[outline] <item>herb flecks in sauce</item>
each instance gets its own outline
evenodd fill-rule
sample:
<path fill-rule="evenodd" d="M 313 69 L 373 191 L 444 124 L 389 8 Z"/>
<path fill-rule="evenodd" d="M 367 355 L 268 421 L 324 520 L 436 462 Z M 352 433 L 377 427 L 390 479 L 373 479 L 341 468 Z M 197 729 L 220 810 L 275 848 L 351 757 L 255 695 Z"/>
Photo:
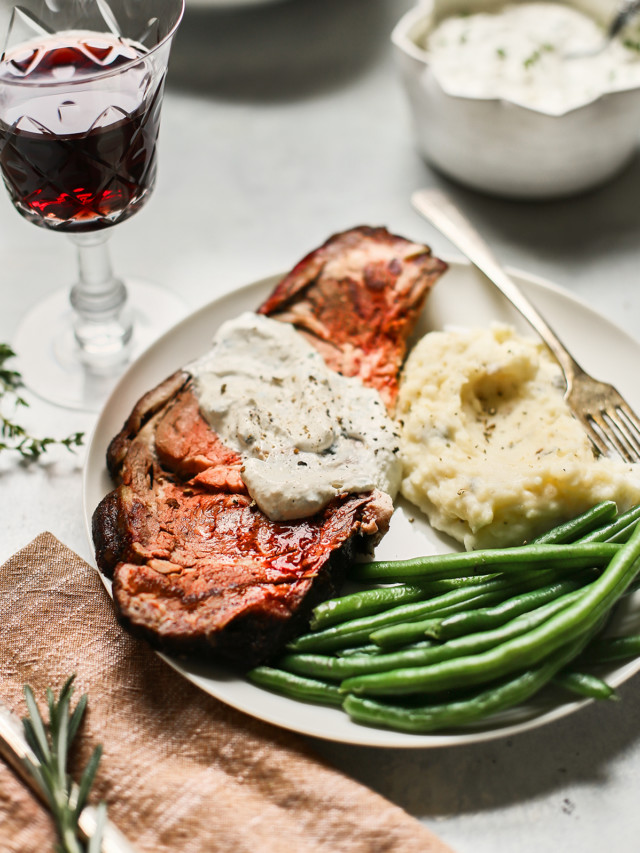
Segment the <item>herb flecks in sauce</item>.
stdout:
<path fill-rule="evenodd" d="M 503 99 L 551 114 L 559 114 L 587 103 L 607 92 L 640 87 L 640 29 L 634 24 L 604 49 L 588 54 L 589 50 L 603 45 L 603 31 L 596 21 L 574 8 L 553 2 L 526 2 L 504 6 L 499 12 L 454 16 L 443 19 L 427 37 L 425 46 L 429 55 L 429 66 L 445 91 L 453 96 Z"/>
<path fill-rule="evenodd" d="M 288 520 L 313 515 L 339 494 L 364 492 L 377 488 L 394 497 L 399 485 L 402 467 L 397 455 L 398 435 L 377 390 L 363 386 L 359 379 L 345 377 L 328 368 L 322 357 L 291 325 L 248 312 L 222 326 L 214 340 L 211 352 L 188 367 L 194 378 L 202 413 L 223 442 L 242 456 L 244 465 L 242 476 L 252 498 L 271 520 Z M 219 392 L 223 384 L 226 390 L 224 396 Z"/>

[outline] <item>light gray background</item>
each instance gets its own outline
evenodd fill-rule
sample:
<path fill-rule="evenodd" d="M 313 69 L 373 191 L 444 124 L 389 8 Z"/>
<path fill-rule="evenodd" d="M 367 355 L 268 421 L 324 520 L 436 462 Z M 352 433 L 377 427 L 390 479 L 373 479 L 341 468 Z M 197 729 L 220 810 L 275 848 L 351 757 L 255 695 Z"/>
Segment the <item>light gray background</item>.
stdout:
<path fill-rule="evenodd" d="M 235 11 L 190 7 L 175 42 L 162 121 L 159 179 L 155 194 L 142 212 L 113 232 L 112 248 L 116 270 L 158 281 L 183 296 L 188 311 L 235 287 L 288 267 L 332 233 L 357 224 L 384 224 L 453 258 L 457 254 L 413 212 L 408 200 L 413 189 L 429 185 L 445 186 L 479 226 L 503 261 L 564 286 L 635 336 L 640 336 L 639 248 L 640 222 L 640 159 L 604 188 L 573 200 L 531 204 L 493 200 L 459 188 L 433 173 L 415 153 L 406 103 L 392 61 L 388 33 L 410 4 L 404 0 L 284 0 L 280 3 Z M 639 845 L 640 736 L 636 722 L 640 688 L 638 677 L 621 689 L 621 703 L 594 706 L 544 729 L 475 746 L 417 751 L 376 750 L 315 742 L 328 760 L 422 819 L 460 853 L 544 853 L 563 850 L 637 852 Z M 0 453 L 1 560 L 46 528 L 86 558 L 92 559 L 81 518 L 81 458 L 54 451 L 44 464 L 28 467 Z M 39 299 L 72 280 L 75 258 L 66 238 L 33 227 L 14 213 L 5 194 L 0 194 L 0 340 L 9 341 L 23 312 Z M 77 429 L 92 430 L 93 416 L 57 409 L 34 399 L 23 417 L 36 431 L 62 435 Z"/>

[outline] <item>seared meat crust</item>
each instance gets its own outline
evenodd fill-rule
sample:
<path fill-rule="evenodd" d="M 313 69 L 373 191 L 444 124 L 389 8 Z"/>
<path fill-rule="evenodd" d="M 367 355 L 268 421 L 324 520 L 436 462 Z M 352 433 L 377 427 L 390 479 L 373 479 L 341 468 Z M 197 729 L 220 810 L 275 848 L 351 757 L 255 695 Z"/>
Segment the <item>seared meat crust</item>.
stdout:
<path fill-rule="evenodd" d="M 283 523 L 272 522 L 253 503 L 241 478 L 242 458 L 219 440 L 201 415 L 189 373 L 181 369 L 140 399 L 107 452 L 107 467 L 118 486 L 98 505 L 93 520 L 93 535 L 99 569 L 112 579 L 115 609 L 123 624 L 164 651 L 216 658 L 245 669 L 274 656 L 304 626 L 312 606 L 338 591 L 347 562 L 386 532 L 392 511 L 391 499 L 379 491 L 341 496 L 312 518 Z M 430 287 L 446 267 L 426 249 L 389 234 L 385 229 L 359 228 L 334 237 L 295 267 L 259 310 L 279 320 L 294 323 L 322 353 L 331 366 L 380 390 L 390 408 L 395 400 L 398 374 L 408 337 Z"/>
<path fill-rule="evenodd" d="M 358 376 L 364 384 L 378 389 L 390 410 L 395 403 L 400 369 L 406 354 L 407 342 L 429 290 L 447 267 L 445 263 L 432 255 L 428 247 L 411 243 L 390 233 L 386 229 L 363 226 L 331 237 L 324 245 L 302 259 L 280 283 L 261 308 L 260 312 L 294 325 L 323 356 L 329 366 L 346 376 Z"/>

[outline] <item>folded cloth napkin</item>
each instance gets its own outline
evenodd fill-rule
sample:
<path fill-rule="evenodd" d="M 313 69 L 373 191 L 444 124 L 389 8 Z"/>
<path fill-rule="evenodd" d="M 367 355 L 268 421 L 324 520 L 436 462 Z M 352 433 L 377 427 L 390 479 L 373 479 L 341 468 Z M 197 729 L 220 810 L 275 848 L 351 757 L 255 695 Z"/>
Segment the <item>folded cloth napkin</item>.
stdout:
<path fill-rule="evenodd" d="M 451 849 L 401 809 L 322 762 L 300 737 L 245 716 L 199 690 L 163 662 L 144 641 L 132 637 L 118 625 L 108 596 L 96 571 L 49 533 L 44 533 L 0 568 L 0 697 L 15 712 L 24 717 L 23 684 L 31 684 L 39 700 L 48 685 L 57 693 L 69 674 L 76 673 L 76 700 L 86 691 L 90 704 L 74 750 L 75 771 L 84 766 L 97 743 L 105 748 L 94 788 L 95 798 L 107 801 L 109 816 L 141 851 L 264 853 L 334 853 L 379 853 L 399 850 L 405 853 L 451 853 Z M 51 821 L 39 804 L 0 761 L 0 849 L 10 853 L 52 850 L 54 841 Z"/>

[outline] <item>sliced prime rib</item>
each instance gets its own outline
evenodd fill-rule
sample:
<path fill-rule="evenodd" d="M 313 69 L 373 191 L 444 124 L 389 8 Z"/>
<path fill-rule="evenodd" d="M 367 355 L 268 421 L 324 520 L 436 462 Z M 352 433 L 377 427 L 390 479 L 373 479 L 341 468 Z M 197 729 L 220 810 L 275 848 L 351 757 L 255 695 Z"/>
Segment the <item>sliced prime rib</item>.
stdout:
<path fill-rule="evenodd" d="M 380 538 L 387 529 L 392 509 L 391 497 L 379 491 L 339 496 L 315 517 L 289 522 L 273 522 L 256 507 L 242 482 L 240 456 L 221 442 L 201 414 L 189 372 L 181 369 L 140 399 L 108 449 L 107 465 L 117 487 L 104 498 L 93 515 L 93 534 L 98 567 L 111 579 L 117 617 L 131 630 L 144 636 L 155 646 L 171 653 L 200 655 L 246 668 L 273 657 L 306 624 L 312 606 L 338 591 L 347 562 Z M 413 244 L 380 228 L 361 227 L 336 235 L 301 261 L 277 286 L 259 311 L 281 321 L 293 323 L 322 354 L 330 367 L 379 390 L 390 410 L 395 403 L 399 370 L 405 355 L 406 342 L 430 288 L 447 267 L 427 247 Z"/>

